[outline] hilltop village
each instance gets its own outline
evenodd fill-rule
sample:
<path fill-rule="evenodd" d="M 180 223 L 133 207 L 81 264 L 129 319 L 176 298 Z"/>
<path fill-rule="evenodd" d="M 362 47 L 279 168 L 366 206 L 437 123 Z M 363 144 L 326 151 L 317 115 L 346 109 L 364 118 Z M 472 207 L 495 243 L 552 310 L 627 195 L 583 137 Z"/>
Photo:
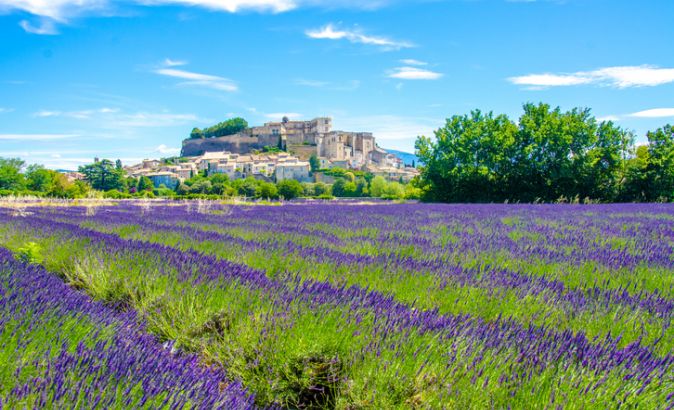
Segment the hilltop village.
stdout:
<path fill-rule="evenodd" d="M 232 180 L 251 177 L 271 182 L 293 179 L 302 182 L 332 182 L 328 171 L 335 168 L 363 171 L 392 181 L 408 182 L 419 173 L 414 166 L 406 166 L 401 159 L 377 146 L 373 134 L 369 132 L 349 132 L 332 130 L 332 118 L 322 117 L 307 121 L 290 121 L 286 116 L 280 122 L 269 122 L 261 126 L 248 127 L 242 119 L 244 126 L 231 129 L 237 132 L 221 136 L 210 136 L 198 129 L 194 129 L 190 137 L 182 142 L 181 157 L 170 161 L 148 160 L 126 168 L 127 173 L 134 177 L 148 177 L 155 187 L 164 186 L 171 188 L 200 173 L 204 175 L 225 174 Z"/>

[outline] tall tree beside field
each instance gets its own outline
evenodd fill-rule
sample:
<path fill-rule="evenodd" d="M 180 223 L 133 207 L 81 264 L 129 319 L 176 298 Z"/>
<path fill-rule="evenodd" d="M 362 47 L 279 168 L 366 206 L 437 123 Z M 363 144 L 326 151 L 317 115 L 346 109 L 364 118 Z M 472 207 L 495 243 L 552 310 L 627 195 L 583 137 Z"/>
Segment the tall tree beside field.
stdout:
<path fill-rule="evenodd" d="M 648 164 L 646 168 L 646 178 L 649 188 L 648 200 L 670 200 L 674 199 L 674 129 L 671 125 L 667 125 L 647 134 L 648 144 Z"/>
<path fill-rule="evenodd" d="M 21 174 L 21 170 L 25 164 L 25 162 L 18 158 L 0 158 L 0 190 L 21 190 L 25 188 L 25 183 L 23 174 Z"/>
<path fill-rule="evenodd" d="M 420 182 L 426 200 L 445 202 L 483 202 L 513 200 L 529 202 L 537 200 L 552 201 L 562 198 L 589 198 L 610 201 L 618 198 L 620 183 L 625 174 L 625 160 L 633 144 L 633 135 L 610 122 L 598 123 L 588 109 L 578 108 L 563 112 L 559 107 L 552 109 L 548 104 L 524 104 L 524 112 L 516 124 L 504 115 L 485 114 L 478 110 L 467 115 L 450 117 L 444 126 L 435 132 L 435 138 L 419 137 L 416 143 L 417 155 L 423 164 Z"/>
<path fill-rule="evenodd" d="M 85 179 L 89 182 L 94 189 L 105 191 L 113 189 L 119 190 L 124 188 L 123 170 L 116 168 L 115 164 L 109 160 L 105 159 L 94 163 L 78 167 L 80 172 L 85 175 Z"/>

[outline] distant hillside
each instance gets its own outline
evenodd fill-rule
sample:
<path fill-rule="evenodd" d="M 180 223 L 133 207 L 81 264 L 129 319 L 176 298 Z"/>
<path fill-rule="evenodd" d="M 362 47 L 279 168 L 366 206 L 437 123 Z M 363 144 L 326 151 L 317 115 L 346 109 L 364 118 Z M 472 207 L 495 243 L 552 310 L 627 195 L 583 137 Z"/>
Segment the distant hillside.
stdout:
<path fill-rule="evenodd" d="M 403 160 L 403 161 L 405 165 L 410 165 L 411 167 L 413 160 L 416 166 L 420 163 L 416 155 L 409 153 L 391 149 L 384 149 L 388 152 L 394 154 Z"/>

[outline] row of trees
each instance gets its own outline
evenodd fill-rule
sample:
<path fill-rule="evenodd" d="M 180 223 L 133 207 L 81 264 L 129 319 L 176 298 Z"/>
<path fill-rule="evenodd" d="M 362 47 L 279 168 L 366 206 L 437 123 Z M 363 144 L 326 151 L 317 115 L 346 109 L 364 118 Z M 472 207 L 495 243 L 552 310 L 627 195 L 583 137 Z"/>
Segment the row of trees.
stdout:
<path fill-rule="evenodd" d="M 214 195 L 230 197 L 235 196 L 242 196 L 259 199 L 291 199 L 299 197 L 314 197 L 321 198 L 344 197 L 371 197 L 391 199 L 418 199 L 420 191 L 410 184 L 404 185 L 398 182 L 386 181 L 383 177 L 366 174 L 356 177 L 353 172 L 338 173 L 333 184 L 327 184 L 323 182 L 310 183 L 306 182 L 301 183 L 295 180 L 283 180 L 276 183 L 256 179 L 251 177 L 244 179 L 231 180 L 224 174 L 215 174 L 210 176 L 198 175 L 185 181 L 176 187 L 175 194 L 183 196 Z"/>
<path fill-rule="evenodd" d="M 248 124 L 246 120 L 240 117 L 236 117 L 219 123 L 213 126 L 203 129 L 195 128 L 191 131 L 190 138 L 194 139 L 201 138 L 208 138 L 232 135 L 242 131 L 248 128 Z"/>
<path fill-rule="evenodd" d="M 58 197 L 61 198 L 73 198 L 86 196 L 89 190 L 89 185 L 81 181 L 70 182 L 65 175 L 56 171 L 47 169 L 40 165 L 30 165 L 23 170 L 25 162 L 18 158 L 0 158 L 0 196 L 15 194 Z"/>
<path fill-rule="evenodd" d="M 476 110 L 467 115 L 450 117 L 442 128 L 435 131 L 435 138 L 419 137 L 416 142 L 417 155 L 424 164 L 418 184 L 424 200 L 446 202 L 556 201 L 561 199 L 586 198 L 605 202 L 622 201 L 650 201 L 674 199 L 674 131 L 670 125 L 647 134 L 648 144 L 636 147 L 634 134 L 609 121 L 599 122 L 593 117 L 589 109 L 579 108 L 564 112 L 559 107 L 552 109 L 548 104 L 524 104 L 524 112 L 516 123 L 505 115 L 497 115 Z"/>

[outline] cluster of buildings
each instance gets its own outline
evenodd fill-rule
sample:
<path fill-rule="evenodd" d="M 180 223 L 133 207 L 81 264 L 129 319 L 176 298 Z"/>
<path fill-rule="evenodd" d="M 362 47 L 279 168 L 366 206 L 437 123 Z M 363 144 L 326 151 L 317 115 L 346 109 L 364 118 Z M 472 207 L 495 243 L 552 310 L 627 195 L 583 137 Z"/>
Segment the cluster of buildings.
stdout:
<path fill-rule="evenodd" d="M 129 174 L 136 177 L 143 176 L 150 178 L 155 186 L 164 185 L 171 188 L 204 170 L 209 175 L 218 173 L 227 174 L 230 179 L 253 177 L 277 182 L 286 179 L 293 179 L 304 182 L 310 182 L 314 180 L 308 160 L 312 156 L 319 158 L 321 170 L 336 167 L 367 171 L 391 180 L 410 180 L 419 173 L 415 168 L 405 166 L 400 158 L 378 147 L 372 133 L 338 131 L 332 130 L 332 118 L 322 117 L 307 121 L 291 121 L 285 117 L 279 122 L 270 122 L 244 130 L 236 134 L 222 137 L 189 139 L 183 141 L 180 162 L 171 164 L 153 160 L 145 160 L 140 164 L 125 168 Z M 270 147 L 282 147 L 288 152 L 258 153 Z"/>
<path fill-rule="evenodd" d="M 285 152 L 277 153 L 251 154 L 239 154 L 228 152 L 207 152 L 200 156 L 183 158 L 177 163 L 163 163 L 157 160 L 144 160 L 142 163 L 125 168 L 128 174 L 135 177 L 146 176 L 151 180 L 156 188 L 162 184 L 172 189 L 183 181 L 205 171 L 206 175 L 225 174 L 231 179 L 240 179 L 250 177 L 276 182 L 286 179 L 293 179 L 303 182 L 311 182 L 309 161 L 304 161 Z"/>

